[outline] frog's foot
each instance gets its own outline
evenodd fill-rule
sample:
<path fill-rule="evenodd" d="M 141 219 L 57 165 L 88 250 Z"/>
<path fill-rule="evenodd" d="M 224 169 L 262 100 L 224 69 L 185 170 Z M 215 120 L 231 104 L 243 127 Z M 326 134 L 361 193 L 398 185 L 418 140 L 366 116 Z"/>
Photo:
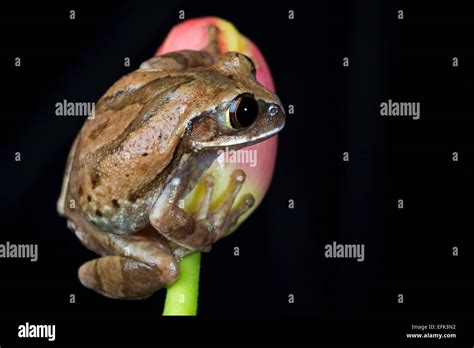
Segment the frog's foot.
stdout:
<path fill-rule="evenodd" d="M 206 227 L 212 231 L 209 243 L 211 245 L 215 242 L 228 234 L 232 226 L 237 222 L 238 218 L 246 212 L 255 204 L 255 200 L 252 194 L 247 194 L 243 196 L 234 208 L 232 208 L 236 198 L 240 191 L 245 181 L 246 177 L 245 172 L 241 170 L 236 170 L 231 175 L 229 183 L 222 201 L 215 209 L 211 210 L 210 205 L 212 198 L 214 182 L 212 175 L 208 175 L 203 179 L 205 187 L 205 193 L 197 211 L 194 217 L 197 223 Z"/>
<path fill-rule="evenodd" d="M 105 296 L 116 299 L 143 299 L 148 297 L 158 290 L 174 282 L 178 277 L 178 264 L 166 243 L 157 239 L 141 235 L 136 236 L 110 236 L 110 244 L 119 255 L 109 255 L 89 261 L 82 265 L 79 270 L 79 278 L 83 285 Z"/>
<path fill-rule="evenodd" d="M 210 206 L 212 198 L 214 183 L 214 178 L 210 175 L 205 176 L 202 180 L 205 186 L 205 192 L 196 214 L 191 215 L 179 207 L 179 201 L 181 198 L 179 194 L 179 181 L 171 182 L 160 197 L 151 212 L 150 217 L 151 224 L 165 237 L 179 245 L 191 250 L 199 250 L 208 251 L 213 243 L 227 234 L 232 226 L 237 222 L 238 218 L 252 207 L 255 202 L 253 195 L 249 194 L 244 195 L 235 208 L 232 208 L 233 204 L 245 181 L 245 173 L 241 170 L 237 170 L 232 173 L 228 187 L 222 201 L 218 207 L 212 210 Z"/>

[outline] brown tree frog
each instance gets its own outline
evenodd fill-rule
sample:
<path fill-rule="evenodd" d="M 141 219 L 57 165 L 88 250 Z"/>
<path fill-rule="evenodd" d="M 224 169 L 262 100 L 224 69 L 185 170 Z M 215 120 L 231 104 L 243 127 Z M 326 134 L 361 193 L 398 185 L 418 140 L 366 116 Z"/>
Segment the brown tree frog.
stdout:
<path fill-rule="evenodd" d="M 283 108 L 278 97 L 255 80 L 255 65 L 249 57 L 236 52 L 220 53 L 216 43 L 218 28 L 209 26 L 209 44 L 201 51 L 182 50 L 152 58 L 141 65 L 139 69 L 123 77 L 110 87 L 97 103 L 94 117 L 87 120 L 75 140 L 69 153 L 61 193 L 57 206 L 58 212 L 68 219 L 68 226 L 85 246 L 101 256 L 82 265 L 79 270 L 79 278 L 83 285 L 111 298 L 124 299 L 143 299 L 174 282 L 179 274 L 178 259 L 194 251 L 208 251 L 215 242 L 227 234 L 230 228 L 254 203 L 254 198 L 250 192 L 234 205 L 234 201 L 245 180 L 245 174 L 241 169 L 233 172 L 225 197 L 217 208 L 210 209 L 213 186 L 213 176 L 202 173 L 217 159 L 218 151 L 226 148 L 235 150 L 265 140 L 283 129 L 285 118 Z M 204 182 L 205 193 L 195 214 L 188 214 L 179 204 L 198 182 Z"/>

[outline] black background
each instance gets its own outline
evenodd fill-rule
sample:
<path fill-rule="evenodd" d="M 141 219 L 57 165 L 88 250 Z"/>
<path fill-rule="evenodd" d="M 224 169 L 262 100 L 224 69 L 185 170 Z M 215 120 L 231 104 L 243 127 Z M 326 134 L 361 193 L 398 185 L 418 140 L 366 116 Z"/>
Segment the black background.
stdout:
<path fill-rule="evenodd" d="M 3 259 L 0 263 L 0 314 L 4 330 L 0 342 L 15 341 L 19 322 L 58 323 L 58 339 L 90 341 L 90 333 L 107 328 L 112 332 L 101 335 L 98 341 L 132 340 L 153 343 L 176 338 L 169 333 L 181 327 L 199 334 L 179 336 L 182 340 L 214 340 L 217 332 L 226 333 L 229 341 L 260 332 L 263 340 L 285 340 L 345 341 L 402 341 L 411 324 L 458 324 L 458 341 L 468 341 L 474 303 L 472 215 L 473 131 L 472 111 L 474 53 L 472 39 L 474 20 L 473 11 L 452 2 L 416 6 L 410 2 L 323 2 L 311 5 L 293 1 L 283 4 L 256 2 L 134 2 L 116 1 L 112 3 L 39 5 L 12 4 L 2 9 L 0 22 L 2 87 L 1 128 L 2 198 L 0 202 L 0 242 L 39 243 L 39 262 Z M 232 236 L 218 243 L 211 253 L 203 255 L 198 320 L 161 319 L 164 290 L 145 301 L 113 301 L 83 288 L 77 278 L 77 267 L 96 256 L 84 248 L 57 215 L 55 205 L 58 196 L 67 152 L 84 119 L 54 116 L 54 104 L 65 99 L 72 101 L 96 101 L 113 82 L 152 55 L 173 25 L 179 22 L 178 10 L 185 10 L 186 18 L 216 15 L 228 20 L 258 45 L 269 63 L 279 95 L 285 105 L 295 105 L 280 136 L 278 160 L 272 186 L 262 205 Z M 380 103 L 389 100 L 421 103 L 421 119 L 380 117 Z M 324 258 L 325 243 L 365 243 L 366 261 Z M 243 320 L 248 319 L 271 319 L 271 330 L 261 328 L 268 323 Z M 22 68 L 14 68 L 14 57 L 22 57 Z M 303 320 L 312 320 L 310 330 L 302 330 Z M 342 67 L 342 57 L 350 57 L 350 68 Z M 131 59 L 131 68 L 122 67 L 124 56 Z M 69 9 L 76 9 L 76 21 L 69 20 Z M 342 152 L 350 152 L 350 162 L 342 162 Z M 459 246 L 459 257 L 452 257 L 452 246 Z M 397 304 L 398 293 L 404 293 L 405 304 Z M 397 209 L 397 199 L 404 199 L 405 209 Z M 452 68 L 452 57 L 459 57 L 459 67 Z M 459 152 L 459 163 L 451 160 L 453 151 Z M 22 162 L 13 161 L 16 151 L 21 152 Z M 397 10 L 404 10 L 404 20 L 397 20 Z M 295 20 L 288 20 L 289 9 L 295 10 Z M 69 304 L 70 293 L 76 294 L 76 304 Z M 295 209 L 288 209 L 288 199 L 295 200 Z M 240 257 L 233 256 L 233 247 L 240 247 Z M 289 293 L 295 296 L 295 304 L 288 304 Z M 214 321 L 223 318 L 240 321 Z"/>

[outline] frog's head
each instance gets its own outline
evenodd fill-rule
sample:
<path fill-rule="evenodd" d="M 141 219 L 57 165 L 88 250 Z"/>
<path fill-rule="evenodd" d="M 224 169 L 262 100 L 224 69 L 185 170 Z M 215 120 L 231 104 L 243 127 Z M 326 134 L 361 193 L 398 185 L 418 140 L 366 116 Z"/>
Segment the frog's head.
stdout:
<path fill-rule="evenodd" d="M 242 148 L 265 140 L 279 132 L 285 125 L 285 115 L 283 106 L 277 96 L 258 82 L 255 76 L 255 66 L 251 59 L 244 55 L 234 52 L 227 52 L 219 57 L 215 64 L 209 68 L 211 72 L 216 75 L 212 82 L 219 85 L 218 91 L 215 97 L 215 106 L 212 111 L 193 120 L 191 143 L 195 149 L 216 149 L 225 147 L 234 148 Z"/>

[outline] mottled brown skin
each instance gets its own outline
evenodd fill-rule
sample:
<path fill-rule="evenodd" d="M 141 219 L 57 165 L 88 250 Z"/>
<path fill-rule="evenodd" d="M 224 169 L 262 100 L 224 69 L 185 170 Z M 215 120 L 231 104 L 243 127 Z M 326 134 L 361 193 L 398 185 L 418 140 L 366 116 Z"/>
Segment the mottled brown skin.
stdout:
<path fill-rule="evenodd" d="M 204 51 L 180 51 L 152 58 L 135 71 L 123 77 L 112 86 L 97 103 L 95 116 L 87 120 L 72 146 L 66 167 L 61 195 L 58 201 L 58 212 L 68 218 L 68 224 L 85 246 L 102 256 L 81 266 L 78 276 L 84 285 L 108 297 L 122 299 L 138 299 L 145 298 L 176 280 L 179 274 L 178 259 L 195 250 L 210 250 L 211 245 L 225 235 L 238 218 L 254 204 L 254 197 L 249 193 L 232 209 L 233 203 L 245 179 L 245 172 L 238 170 L 232 174 L 227 195 L 221 206 L 213 211 L 209 210 L 213 184 L 213 176 L 201 176 L 217 157 L 218 150 L 224 148 L 237 149 L 264 140 L 278 132 L 284 126 L 284 112 L 278 97 L 257 82 L 255 78 L 255 68 L 251 60 L 245 56 L 234 52 L 219 54 L 216 43 L 216 27 L 209 27 L 210 43 Z M 259 113 L 255 122 L 248 128 L 241 130 L 232 129 L 226 122 L 225 113 L 231 101 L 242 93 L 251 93 L 259 105 Z M 206 193 L 196 214 L 192 216 L 179 207 L 179 203 L 200 180 L 205 183 Z"/>

